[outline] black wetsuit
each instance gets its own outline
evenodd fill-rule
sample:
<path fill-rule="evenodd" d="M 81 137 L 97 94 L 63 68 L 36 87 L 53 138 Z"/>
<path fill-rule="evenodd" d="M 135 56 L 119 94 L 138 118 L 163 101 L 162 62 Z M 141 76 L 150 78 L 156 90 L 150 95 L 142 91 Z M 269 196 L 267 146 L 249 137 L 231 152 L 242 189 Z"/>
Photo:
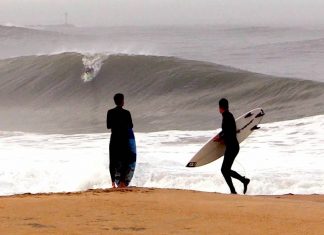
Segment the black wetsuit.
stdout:
<path fill-rule="evenodd" d="M 120 181 L 124 183 L 129 157 L 130 155 L 128 129 L 133 128 L 132 118 L 130 112 L 124 109 L 120 106 L 118 106 L 113 109 L 109 110 L 107 114 L 107 128 L 111 129 L 111 133 L 109 149 L 110 157 L 110 163 L 109 168 L 112 182 L 115 182 L 116 169 L 118 168 L 121 174 L 120 177 Z"/>
<path fill-rule="evenodd" d="M 234 118 L 232 114 L 228 110 L 222 113 L 223 118 L 222 125 L 222 131 L 220 134 L 220 138 L 223 140 L 226 147 L 224 158 L 221 170 L 224 177 L 231 191 L 231 193 L 236 193 L 235 189 L 233 185 L 231 177 L 235 178 L 239 180 L 243 183 L 246 179 L 240 175 L 236 172 L 232 170 L 231 169 L 233 163 L 238 153 L 240 148 L 239 145 L 236 135 L 236 123 Z"/>

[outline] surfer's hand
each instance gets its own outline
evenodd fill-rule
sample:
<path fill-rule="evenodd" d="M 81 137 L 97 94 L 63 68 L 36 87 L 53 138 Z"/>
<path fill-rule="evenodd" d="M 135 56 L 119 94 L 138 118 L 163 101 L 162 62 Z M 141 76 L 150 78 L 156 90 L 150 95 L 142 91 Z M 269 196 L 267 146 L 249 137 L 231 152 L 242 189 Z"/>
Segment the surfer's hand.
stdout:
<path fill-rule="evenodd" d="M 220 142 L 221 140 L 219 136 L 220 135 L 218 135 L 214 137 L 213 140 L 215 142 Z"/>

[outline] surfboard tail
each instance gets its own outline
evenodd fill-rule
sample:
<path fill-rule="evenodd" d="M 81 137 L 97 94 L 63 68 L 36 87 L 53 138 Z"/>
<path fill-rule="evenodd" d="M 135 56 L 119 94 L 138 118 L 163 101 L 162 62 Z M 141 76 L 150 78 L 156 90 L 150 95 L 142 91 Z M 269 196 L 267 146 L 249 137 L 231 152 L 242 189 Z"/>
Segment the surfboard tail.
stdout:
<path fill-rule="evenodd" d="M 261 109 L 260 113 L 259 113 L 254 117 L 257 118 L 261 117 L 265 115 L 265 111 L 264 113 L 263 109 Z"/>
<path fill-rule="evenodd" d="M 245 118 L 251 117 L 252 115 L 252 113 L 251 112 L 247 113 L 244 117 Z"/>

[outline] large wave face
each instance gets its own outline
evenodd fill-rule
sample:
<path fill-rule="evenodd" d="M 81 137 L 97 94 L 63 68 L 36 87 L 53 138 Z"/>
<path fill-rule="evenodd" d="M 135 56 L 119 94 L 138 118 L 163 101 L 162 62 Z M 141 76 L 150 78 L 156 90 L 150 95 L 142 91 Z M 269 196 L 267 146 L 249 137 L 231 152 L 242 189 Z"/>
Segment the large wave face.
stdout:
<path fill-rule="evenodd" d="M 112 98 L 115 93 L 120 92 L 125 94 L 125 108 L 131 111 L 137 131 L 154 131 L 175 129 L 184 130 L 200 130 L 217 128 L 220 124 L 220 115 L 218 111 L 218 100 L 223 97 L 229 98 L 231 111 L 237 116 L 253 108 L 261 106 L 265 109 L 266 113 L 265 121 L 269 122 L 296 118 L 324 113 L 324 84 L 316 82 L 273 77 L 239 70 L 210 63 L 167 57 L 131 55 L 110 55 L 100 62 L 101 66 L 95 77 L 86 83 L 82 78 L 85 68 L 83 61 L 85 56 L 77 53 L 64 53 L 56 55 L 31 56 L 0 60 L 0 129 L 7 130 L 53 133 L 75 133 L 102 132 L 106 130 L 105 123 L 107 110 L 114 107 Z"/>

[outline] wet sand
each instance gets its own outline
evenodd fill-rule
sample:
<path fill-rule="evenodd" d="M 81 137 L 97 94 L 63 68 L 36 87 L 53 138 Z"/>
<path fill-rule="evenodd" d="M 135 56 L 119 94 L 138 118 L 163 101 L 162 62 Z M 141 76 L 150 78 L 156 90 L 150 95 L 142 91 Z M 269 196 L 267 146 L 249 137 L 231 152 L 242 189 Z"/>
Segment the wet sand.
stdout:
<path fill-rule="evenodd" d="M 230 195 L 183 190 L 140 188 L 91 190 L 85 192 L 50 194 L 28 194 L 5 197 L 0 197 L 0 234 L 220 234 L 224 235 L 235 234 L 257 235 L 264 234 L 298 234 L 317 235 L 324 234 L 324 195 L 292 195 L 270 196 L 252 196 Z"/>

